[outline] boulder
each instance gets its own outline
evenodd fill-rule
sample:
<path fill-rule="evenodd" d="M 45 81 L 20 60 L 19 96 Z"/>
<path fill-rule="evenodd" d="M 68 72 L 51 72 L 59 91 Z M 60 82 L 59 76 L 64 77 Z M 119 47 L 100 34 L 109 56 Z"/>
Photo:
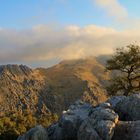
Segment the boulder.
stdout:
<path fill-rule="evenodd" d="M 133 121 L 140 120 L 140 94 L 134 94 L 128 97 L 121 96 L 119 97 L 114 97 L 109 100 L 110 104 L 112 101 L 114 112 L 115 110 L 116 114 L 117 112 L 120 118 L 120 120 L 127 121 Z M 114 104 L 113 103 L 113 102 L 118 102 Z"/>
<path fill-rule="evenodd" d="M 63 111 L 63 114 L 61 118 L 57 124 L 54 125 L 56 126 L 50 126 L 52 127 L 48 128 L 49 136 L 50 136 L 50 140 L 77 140 L 77 133 L 82 122 L 87 118 L 88 118 L 88 115 L 91 109 L 91 105 L 87 103 L 83 103 L 82 101 L 77 101 L 74 105 L 70 106 L 70 107 L 67 111 Z"/>
<path fill-rule="evenodd" d="M 97 132 L 102 139 L 103 140 L 111 140 L 113 136 L 114 132 L 114 129 L 116 124 L 113 122 L 109 120 L 104 121 L 103 119 L 102 121 L 98 122 L 96 126 L 94 126 Z"/>
<path fill-rule="evenodd" d="M 26 133 L 22 136 L 18 137 L 18 139 L 16 140 L 49 140 L 48 135 L 48 134 L 45 128 L 40 125 L 36 126 L 36 127 L 31 129 Z"/>
<path fill-rule="evenodd" d="M 112 140 L 140 140 L 140 121 L 119 121 L 117 125 L 116 124 L 115 132 L 113 136 Z"/>
<path fill-rule="evenodd" d="M 106 104 L 104 103 L 93 109 L 92 112 L 86 121 L 84 121 L 80 127 L 79 131 L 78 132 L 78 140 L 81 140 L 82 137 L 82 140 L 87 140 L 91 139 L 96 140 L 111 140 L 114 133 L 114 129 L 116 124 L 117 124 L 119 116 L 111 109 L 110 108 L 110 104 L 108 103 Z M 85 138 L 84 136 L 85 134 Z"/>
<path fill-rule="evenodd" d="M 84 121 L 81 125 L 78 132 L 78 140 L 102 140 L 100 136 L 98 134 L 94 128 L 92 124 L 92 120 L 90 119 L 88 119 Z"/>
<path fill-rule="evenodd" d="M 98 121 L 105 120 L 109 120 L 115 123 L 117 123 L 117 122 L 119 118 L 118 114 L 117 114 L 112 110 L 108 108 L 102 108 L 98 107 L 100 108 L 96 108 L 93 112 L 90 117 L 94 120 Z"/>
<path fill-rule="evenodd" d="M 115 96 L 111 97 L 111 98 L 107 100 L 107 104 L 108 103 L 111 105 L 112 109 L 115 109 L 118 103 L 122 102 L 128 97 L 124 96 Z"/>

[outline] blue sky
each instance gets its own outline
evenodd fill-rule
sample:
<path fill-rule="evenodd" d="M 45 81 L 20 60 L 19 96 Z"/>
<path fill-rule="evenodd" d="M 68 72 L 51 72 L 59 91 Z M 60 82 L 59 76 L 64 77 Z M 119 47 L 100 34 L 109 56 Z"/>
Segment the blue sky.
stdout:
<path fill-rule="evenodd" d="M 91 56 L 96 56 L 104 54 L 112 54 L 116 47 L 120 47 L 136 42 L 140 45 L 140 14 L 139 9 L 140 1 L 136 0 L 132 1 L 133 0 L 0 0 L 0 64 L 14 63 L 23 64 L 29 65 L 34 67 L 49 66 L 58 62 L 62 60 L 69 59 L 74 59 L 85 58 Z"/>
<path fill-rule="evenodd" d="M 120 3 L 125 7 L 126 7 L 126 8 L 128 11 L 130 15 L 135 17 L 140 18 L 140 8 L 139 10 L 140 1 L 138 0 L 119 0 Z"/>
<path fill-rule="evenodd" d="M 0 3 L 0 27 L 3 28 L 30 28 L 33 26 L 40 24 L 49 24 L 70 25 L 74 25 L 85 26 L 91 24 L 101 25 L 106 26 L 113 26 L 114 24 L 112 20 L 106 16 L 104 12 L 100 8 L 95 5 L 94 0 L 1 0 Z M 121 0 L 123 1 L 119 1 L 127 10 L 130 15 L 134 17 L 139 18 L 140 16 L 139 8 L 140 2 L 139 0 L 133 0 L 135 1 L 129 0 Z"/>

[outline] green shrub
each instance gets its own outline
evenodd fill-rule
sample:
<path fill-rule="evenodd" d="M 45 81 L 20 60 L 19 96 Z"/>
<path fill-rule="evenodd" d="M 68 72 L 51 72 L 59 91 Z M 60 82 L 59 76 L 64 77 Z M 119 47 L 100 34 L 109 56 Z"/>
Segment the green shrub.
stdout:
<path fill-rule="evenodd" d="M 26 110 L 24 111 L 26 112 L 22 113 L 19 112 L 15 113 L 11 112 L 0 118 L 0 140 L 16 140 L 18 136 L 23 134 L 27 131 L 33 127 L 34 127 L 38 124 L 40 124 L 44 126 L 45 127 L 47 127 L 54 122 L 56 122 L 58 119 L 57 115 L 49 113 L 44 115 L 41 115 L 38 117 L 32 114 L 30 111 Z"/>

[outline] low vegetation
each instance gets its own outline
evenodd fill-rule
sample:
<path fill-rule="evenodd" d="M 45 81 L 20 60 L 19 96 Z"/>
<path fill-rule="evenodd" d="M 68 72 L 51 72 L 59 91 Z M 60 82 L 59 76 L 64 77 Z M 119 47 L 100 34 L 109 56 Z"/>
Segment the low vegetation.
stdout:
<path fill-rule="evenodd" d="M 44 115 L 42 115 L 38 117 L 37 117 L 30 112 L 31 111 L 25 110 L 25 112 L 23 113 L 19 112 L 13 113 L 15 112 L 11 112 L 7 114 L 4 116 L 0 117 L 0 140 L 16 140 L 19 135 L 21 135 L 30 129 L 38 124 L 40 124 L 44 126 L 44 127 L 48 127 L 51 124 L 57 121 L 58 119 L 57 115 L 49 113 Z"/>

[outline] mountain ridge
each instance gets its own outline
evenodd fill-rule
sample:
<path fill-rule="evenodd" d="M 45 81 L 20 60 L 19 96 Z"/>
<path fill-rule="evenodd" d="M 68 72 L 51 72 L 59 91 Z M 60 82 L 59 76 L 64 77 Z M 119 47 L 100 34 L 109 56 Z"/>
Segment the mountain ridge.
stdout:
<path fill-rule="evenodd" d="M 98 103 L 103 101 L 107 99 L 106 93 L 104 89 L 102 84 L 109 78 L 108 74 L 104 72 L 104 66 L 97 62 L 95 58 L 87 58 L 89 59 L 69 60 L 63 61 L 56 65 L 52 67 L 48 68 L 40 68 L 32 69 L 24 65 L 0 65 L 0 105 L 2 106 L 0 115 L 9 110 L 19 110 L 23 111 L 25 109 L 30 109 L 34 114 L 38 114 L 36 113 L 41 112 L 49 111 L 55 113 L 61 114 L 62 110 L 66 110 L 73 102 L 80 98 L 83 98 L 83 100 L 91 102 L 93 105 L 97 105 Z"/>

